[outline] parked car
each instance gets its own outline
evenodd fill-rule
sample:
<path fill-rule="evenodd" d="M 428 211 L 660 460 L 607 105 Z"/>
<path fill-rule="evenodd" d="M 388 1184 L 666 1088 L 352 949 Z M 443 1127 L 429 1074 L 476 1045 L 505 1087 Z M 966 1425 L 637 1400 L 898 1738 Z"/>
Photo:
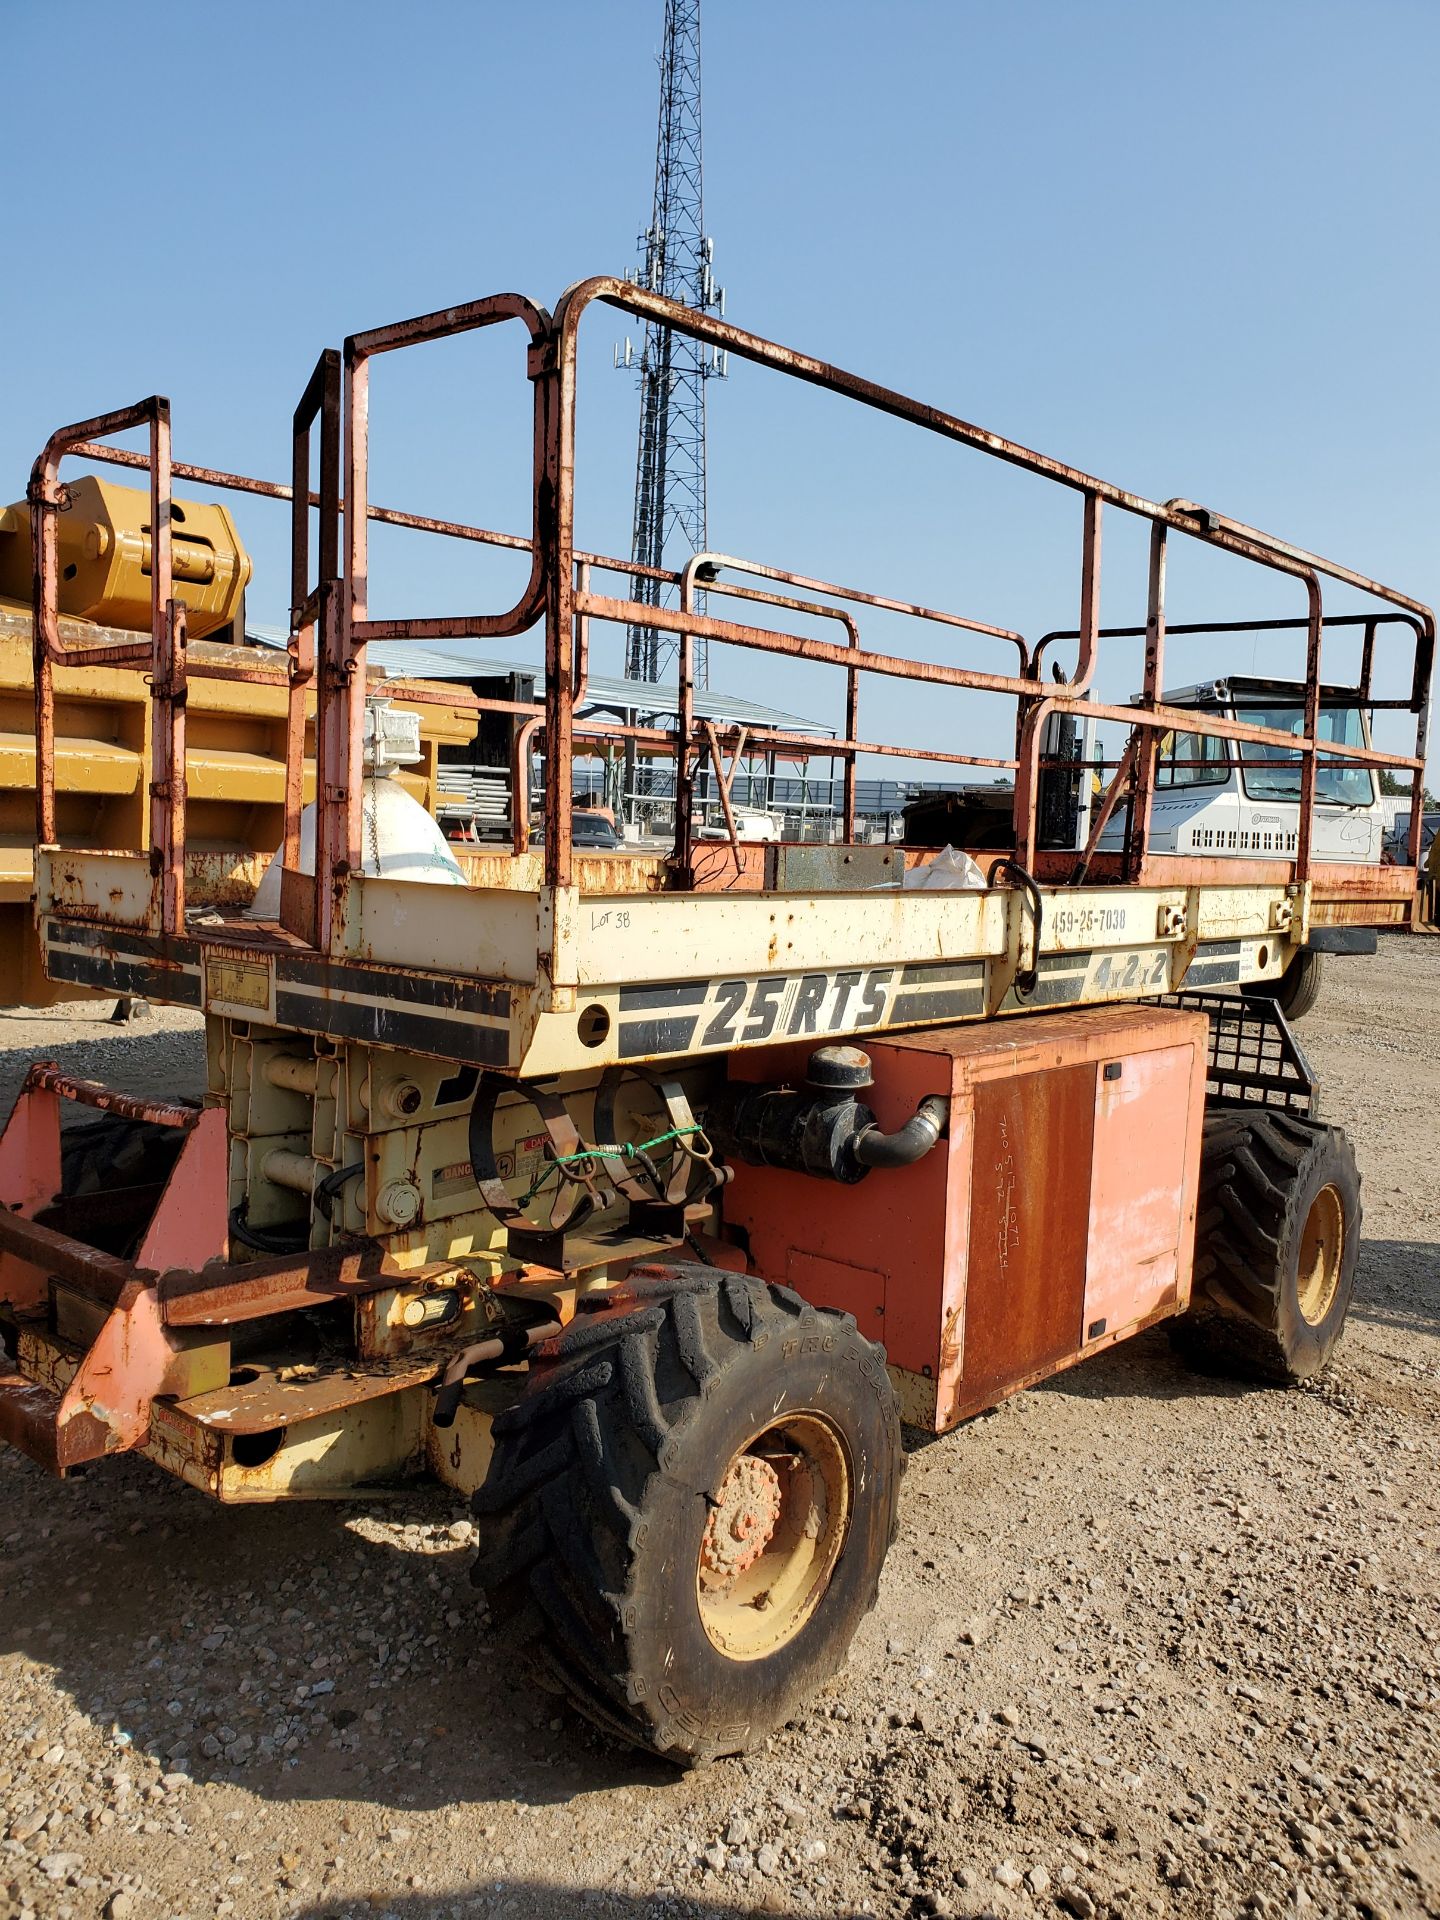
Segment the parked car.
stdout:
<path fill-rule="evenodd" d="M 572 813 L 571 821 L 572 843 L 575 849 L 583 851 L 614 851 L 623 848 L 623 842 L 613 823 L 597 811 L 581 809 Z M 531 846 L 544 845 L 544 820 L 537 814 L 530 832 Z"/>
<path fill-rule="evenodd" d="M 1410 815 L 1407 807 L 1397 814 L 1394 824 L 1385 836 L 1384 857 L 1393 864 L 1404 864 L 1406 859 Z M 1440 826 L 1440 811 L 1427 811 L 1422 814 L 1418 866 L 1423 871 Z"/>

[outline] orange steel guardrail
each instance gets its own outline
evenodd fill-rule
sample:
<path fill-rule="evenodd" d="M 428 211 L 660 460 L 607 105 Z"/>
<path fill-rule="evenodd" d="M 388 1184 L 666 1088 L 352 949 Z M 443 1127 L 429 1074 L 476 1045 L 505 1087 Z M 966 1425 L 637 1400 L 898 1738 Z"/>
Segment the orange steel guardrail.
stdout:
<path fill-rule="evenodd" d="M 552 315 L 519 295 L 499 295 L 359 334 L 320 358 L 295 415 L 291 486 L 170 462 L 168 404 L 159 398 L 54 435 L 31 479 L 36 536 L 37 827 L 42 845 L 54 842 L 53 695 L 48 664 L 84 658 L 58 641 L 53 527 L 59 459 L 68 453 L 149 469 L 157 539 L 151 646 L 109 650 L 110 663 L 149 665 L 167 724 L 157 727 L 154 784 L 162 820 L 152 855 L 158 924 L 171 932 L 183 919 L 183 895 L 174 876 L 183 848 L 183 608 L 169 597 L 169 478 L 289 500 L 292 506 L 291 763 L 302 761 L 304 690 L 314 683 L 317 703 L 317 852 L 312 911 L 297 911 L 305 935 L 324 951 L 334 946 L 349 873 L 359 868 L 366 647 L 371 639 L 501 638 L 544 624 L 545 699 L 527 703 L 445 693 L 446 702 L 522 718 L 525 749 L 516 751 L 515 848 L 527 843 L 521 775 L 530 744 L 542 728 L 546 755 L 544 873 L 550 887 L 572 884 L 572 756 L 594 742 L 627 740 L 677 757 L 677 878 L 689 843 L 689 755 L 707 746 L 694 725 L 692 643 L 699 638 L 835 667 L 846 681 L 846 724 L 842 738 L 748 727 L 751 748 L 829 754 L 846 763 L 845 829 L 854 833 L 854 764 L 861 753 L 1015 770 L 1016 853 L 1028 868 L 1035 862 L 1042 731 L 1052 712 L 1117 722 L 1132 730 L 1128 879 L 1174 878 L 1175 861 L 1146 853 L 1160 735 L 1175 729 L 1283 748 L 1302 757 L 1296 854 L 1280 861 L 1298 882 L 1311 876 L 1317 761 L 1323 757 L 1413 773 L 1408 867 L 1415 867 L 1435 630 L 1430 608 L 1374 580 L 1185 500 L 1155 503 L 894 391 L 610 277 L 571 287 Z M 582 314 L 596 301 L 668 327 L 1032 473 L 1081 496 L 1080 619 L 1070 634 L 1047 634 L 1034 650 L 1014 631 L 759 564 L 722 559 L 719 563 L 767 584 L 751 587 L 699 578 L 703 555 L 674 575 L 577 548 L 574 541 L 577 338 Z M 532 530 L 526 537 L 380 508 L 369 504 L 368 401 L 371 360 L 387 352 L 517 320 L 525 330 L 526 375 L 533 387 Z M 1174 532 L 1298 580 L 1307 597 L 1301 621 L 1225 623 L 1259 631 L 1283 624 L 1307 636 L 1302 735 L 1163 705 L 1166 545 Z M 371 520 L 530 554 L 530 574 L 517 601 L 498 612 L 381 620 L 368 617 L 368 525 Z M 1368 690 L 1377 629 L 1400 622 L 1415 635 L 1411 699 L 1372 703 L 1416 713 L 1416 753 L 1409 757 L 1317 738 L 1325 628 L 1358 620 L 1366 624 L 1363 687 Z M 1016 754 L 1009 758 L 942 753 L 858 739 L 858 685 L 862 673 L 1011 697 L 1017 702 Z M 585 698 L 592 619 L 673 633 L 681 662 L 675 728 L 576 724 L 576 709 Z M 1002 640 L 1018 650 L 1012 675 L 909 658 L 864 647 L 854 613 L 796 595 L 816 595 Z M 1103 516 L 1107 507 L 1147 521 L 1152 529 L 1145 627 L 1101 630 L 1098 619 Z M 1145 637 L 1144 686 L 1137 705 L 1120 708 L 1089 698 L 1104 637 Z M 700 611 L 696 592 L 838 621 L 844 645 Z M 667 608 L 594 589 L 594 570 L 673 583 L 681 604 Z M 1386 602 L 1388 614 L 1325 616 L 1322 578 Z M 1045 646 L 1066 636 L 1079 642 L 1072 675 L 1042 688 L 1038 671 Z M 154 422 L 149 457 L 96 442 L 142 422 Z M 298 864 L 299 775 L 288 783 L 284 867 Z M 310 579 L 309 510 L 319 508 L 318 571 Z M 311 437 L 319 424 L 320 490 L 310 489 Z M 1208 863 L 1184 855 L 1191 877 Z"/>

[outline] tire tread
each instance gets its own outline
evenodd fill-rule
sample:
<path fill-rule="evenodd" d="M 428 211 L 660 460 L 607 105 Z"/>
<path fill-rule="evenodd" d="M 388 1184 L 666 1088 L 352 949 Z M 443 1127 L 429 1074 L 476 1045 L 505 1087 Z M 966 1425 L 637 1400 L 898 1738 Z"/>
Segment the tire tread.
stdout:
<path fill-rule="evenodd" d="M 884 1372 L 884 1350 L 860 1339 L 851 1316 L 815 1306 L 751 1276 L 678 1266 L 655 1284 L 632 1276 L 630 1309 L 581 1316 L 536 1363 L 525 1397 L 494 1421 L 496 1448 L 487 1480 L 472 1498 L 482 1540 L 473 1578 L 486 1593 L 498 1636 L 542 1670 L 542 1677 L 603 1732 L 689 1765 L 738 1748 L 720 1730 L 677 1727 L 634 1666 L 629 1644 L 647 1601 L 635 1582 L 636 1553 L 648 1525 L 646 1493 L 654 1476 L 666 1474 L 677 1437 L 707 1390 L 741 1354 L 812 1328 L 835 1327 L 854 1345 L 864 1378 L 886 1398 L 897 1478 L 903 1467 L 898 1417 Z M 893 1540 L 898 1520 L 893 1508 L 883 1538 Z"/>

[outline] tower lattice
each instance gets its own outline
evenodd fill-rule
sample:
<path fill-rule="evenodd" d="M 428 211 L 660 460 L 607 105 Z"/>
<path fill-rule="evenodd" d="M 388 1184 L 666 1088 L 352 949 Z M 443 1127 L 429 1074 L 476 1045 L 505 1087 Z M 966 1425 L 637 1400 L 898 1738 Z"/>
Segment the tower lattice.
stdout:
<path fill-rule="evenodd" d="M 636 565 L 674 571 L 688 556 L 707 547 L 706 385 L 725 372 L 725 355 L 649 322 L 639 352 L 628 338 L 616 360 L 639 373 L 640 410 L 631 559 Z M 713 243 L 704 232 L 701 115 L 700 0 L 665 0 L 664 39 L 660 62 L 660 104 L 652 219 L 640 242 L 642 262 L 634 277 L 640 286 L 702 310 L 723 313 L 724 295 L 713 279 Z M 626 675 L 653 683 L 677 648 L 674 637 L 642 624 L 627 629 Z M 639 572 L 632 579 L 632 599 L 648 605 L 668 604 L 674 590 Z M 694 671 L 699 685 L 708 685 L 708 648 L 697 638 Z"/>

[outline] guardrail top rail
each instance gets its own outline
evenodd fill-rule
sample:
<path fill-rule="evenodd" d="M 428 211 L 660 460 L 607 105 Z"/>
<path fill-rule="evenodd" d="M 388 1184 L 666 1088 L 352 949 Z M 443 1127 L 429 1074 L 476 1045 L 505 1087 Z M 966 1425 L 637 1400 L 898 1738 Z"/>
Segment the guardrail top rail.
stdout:
<path fill-rule="evenodd" d="M 544 742 L 544 881 L 553 894 L 573 886 L 572 757 L 614 740 L 675 757 L 677 812 L 673 884 L 687 886 L 693 757 L 725 748 L 825 753 L 845 766 L 845 832 L 853 834 L 856 758 L 868 753 L 1015 770 L 1014 846 L 1021 867 L 1035 866 L 1043 729 L 1054 712 L 1115 722 L 1130 730 L 1131 823 L 1124 878 L 1139 883 L 1174 880 L 1173 864 L 1148 852 L 1149 816 L 1161 736 L 1174 729 L 1261 744 L 1301 756 L 1299 825 L 1294 855 L 1266 865 L 1301 882 L 1311 877 L 1317 765 L 1320 757 L 1409 772 L 1413 781 L 1407 872 L 1417 864 L 1435 626 L 1430 608 L 1371 578 L 1182 498 L 1156 503 L 903 394 L 612 277 L 572 285 L 551 313 L 519 295 L 503 294 L 361 333 L 320 357 L 294 415 L 291 486 L 171 462 L 169 406 L 161 397 L 57 432 L 37 460 L 29 491 L 33 523 L 38 843 L 55 849 L 53 668 L 102 661 L 149 670 L 155 702 L 151 926 L 171 935 L 184 923 L 184 605 L 171 591 L 170 489 L 174 475 L 292 503 L 291 702 L 282 917 L 290 934 L 333 954 L 342 948 L 349 878 L 361 868 L 363 717 L 370 640 L 505 637 L 544 625 L 544 702 L 470 698 L 468 705 L 517 718 L 514 774 L 522 782 L 531 749 Z M 659 324 L 1033 474 L 1080 496 L 1079 606 L 1076 627 L 1030 645 L 1018 631 L 721 554 L 696 556 L 677 573 L 656 575 L 677 590 L 673 607 L 597 590 L 596 571 L 634 581 L 633 561 L 578 550 L 574 539 L 577 342 L 582 316 L 596 301 Z M 374 506 L 369 501 L 370 364 L 379 356 L 464 333 L 519 322 L 532 390 L 531 530 L 508 534 Z M 1307 645 L 1300 734 L 1164 705 L 1167 543 L 1177 534 L 1296 580 L 1306 595 L 1302 619 L 1225 623 L 1251 632 L 1302 630 Z M 58 467 L 67 454 L 147 469 L 154 541 L 151 636 L 132 646 L 77 647 L 61 640 L 57 611 L 55 516 L 65 505 Z M 370 617 L 367 526 L 373 520 L 530 554 L 529 575 L 516 601 L 498 611 L 384 620 Z M 845 731 L 834 739 L 775 728 L 726 729 L 695 721 L 692 649 L 697 638 L 835 667 L 845 686 Z M 1010 698 L 1015 704 L 1014 755 L 974 757 L 858 738 L 859 682 L 865 674 Z M 1322 651 L 1327 629 L 1352 622 L 1365 628 L 1361 695 L 1368 703 L 1376 642 L 1398 625 L 1414 638 L 1409 698 L 1371 703 L 1414 713 L 1416 752 L 1405 756 L 1320 738 Z M 575 722 L 587 688 L 592 621 L 673 633 L 681 667 L 673 728 Z M 865 645 L 859 622 L 875 609 L 1013 646 L 1017 668 L 1009 673 L 905 657 Z M 1107 507 L 1150 524 L 1150 564 L 1144 625 L 1100 628 L 1101 534 Z M 1115 707 L 1090 697 L 1104 639 L 1144 639 L 1143 691 L 1133 707 Z M 306 701 L 316 700 L 316 858 L 313 878 L 298 873 Z M 831 640 L 714 614 L 701 594 L 839 623 L 844 633 Z M 1382 603 L 1375 613 L 1326 615 L 1321 589 L 1327 579 Z M 1077 643 L 1070 677 L 1040 682 L 1045 649 L 1064 637 Z M 148 455 L 101 443 L 142 424 L 151 432 Z M 525 805 L 516 785 L 515 851 L 525 847 Z M 320 487 L 310 490 L 311 440 L 318 426 Z M 309 512 L 317 507 L 319 532 L 312 578 Z M 1238 880 L 1261 863 L 1227 863 L 1227 878 Z M 713 579 L 717 566 L 753 582 Z"/>

